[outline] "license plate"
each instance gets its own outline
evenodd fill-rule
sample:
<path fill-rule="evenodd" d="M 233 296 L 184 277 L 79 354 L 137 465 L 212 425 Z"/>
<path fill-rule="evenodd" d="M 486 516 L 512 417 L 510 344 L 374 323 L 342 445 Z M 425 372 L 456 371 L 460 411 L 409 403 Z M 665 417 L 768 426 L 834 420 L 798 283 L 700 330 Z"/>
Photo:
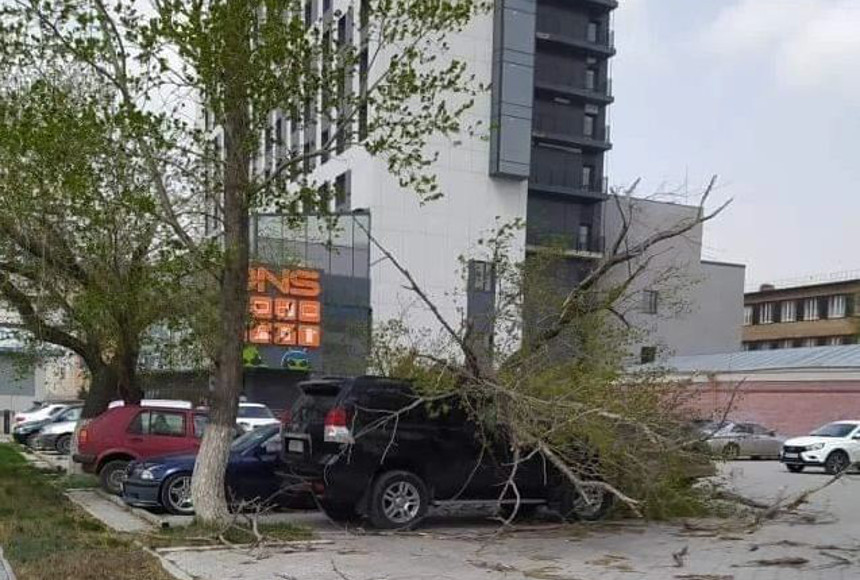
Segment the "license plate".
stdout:
<path fill-rule="evenodd" d="M 784 453 L 783 457 L 787 459 L 795 459 L 799 458 L 799 454 L 797 453 Z"/>
<path fill-rule="evenodd" d="M 295 453 L 304 453 L 304 442 L 300 440 L 288 440 L 288 452 Z"/>

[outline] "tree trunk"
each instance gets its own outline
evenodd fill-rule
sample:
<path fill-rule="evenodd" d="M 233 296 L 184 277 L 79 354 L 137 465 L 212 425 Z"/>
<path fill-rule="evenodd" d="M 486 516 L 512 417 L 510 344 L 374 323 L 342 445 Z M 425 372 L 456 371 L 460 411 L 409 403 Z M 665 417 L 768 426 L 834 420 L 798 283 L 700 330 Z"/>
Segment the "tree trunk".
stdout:
<path fill-rule="evenodd" d="M 234 435 L 238 401 L 242 385 L 243 369 L 242 354 L 246 324 L 249 253 L 249 210 L 248 203 L 250 152 L 253 148 L 250 130 L 247 71 L 250 54 L 251 5 L 241 0 L 229 0 L 225 15 L 229 19 L 224 46 L 224 152 L 224 260 L 221 278 L 219 303 L 220 333 L 217 352 L 215 386 L 210 405 L 210 421 L 203 438 L 196 462 L 192 482 L 192 494 L 197 520 L 204 524 L 215 525 L 230 517 L 225 495 L 224 477 L 232 439 Z"/>
<path fill-rule="evenodd" d="M 139 404 L 143 397 L 143 393 L 137 381 L 137 367 L 139 355 L 139 349 L 136 345 L 126 344 L 122 345 L 119 351 L 112 360 L 112 365 L 116 368 L 117 388 L 122 400 L 129 404 Z"/>
<path fill-rule="evenodd" d="M 96 417 L 107 409 L 109 403 L 119 396 L 117 372 L 115 368 L 106 364 L 99 359 L 95 360 L 90 358 L 85 360 L 91 377 L 89 390 L 82 413 L 82 418 L 87 419 Z"/>

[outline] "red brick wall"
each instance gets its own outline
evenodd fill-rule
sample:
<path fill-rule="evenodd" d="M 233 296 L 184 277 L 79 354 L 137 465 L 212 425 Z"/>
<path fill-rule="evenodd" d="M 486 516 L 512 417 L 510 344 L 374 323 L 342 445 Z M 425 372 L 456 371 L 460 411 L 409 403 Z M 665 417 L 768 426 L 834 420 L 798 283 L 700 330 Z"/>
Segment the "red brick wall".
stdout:
<path fill-rule="evenodd" d="M 747 381 L 737 391 L 728 420 L 756 422 L 771 428 L 784 435 L 793 436 L 806 434 L 823 424 L 834 420 L 853 419 L 860 420 L 860 381 L 774 382 L 763 382 Z M 698 393 L 691 403 L 690 414 L 703 418 L 720 417 L 731 399 L 735 384 L 701 383 L 692 386 Z"/>

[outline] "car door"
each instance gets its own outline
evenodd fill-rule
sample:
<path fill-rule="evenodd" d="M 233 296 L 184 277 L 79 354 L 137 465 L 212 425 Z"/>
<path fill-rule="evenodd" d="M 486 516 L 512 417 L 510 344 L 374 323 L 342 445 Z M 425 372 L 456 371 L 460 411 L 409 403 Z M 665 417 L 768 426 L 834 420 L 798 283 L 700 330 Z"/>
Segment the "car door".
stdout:
<path fill-rule="evenodd" d="M 775 457 L 779 455 L 783 441 L 777 437 L 775 432 L 759 424 L 752 424 L 753 434 L 755 441 L 755 447 L 756 451 L 755 455 L 762 457 Z"/>
<path fill-rule="evenodd" d="M 854 463 L 860 462 L 860 425 L 846 438 L 845 447 L 849 454 L 850 460 Z"/>
<path fill-rule="evenodd" d="M 752 427 L 748 424 L 735 424 L 730 431 L 730 441 L 738 446 L 740 456 L 746 456 L 755 455 L 755 442 L 752 435 Z"/>
<path fill-rule="evenodd" d="M 155 409 L 145 409 L 138 412 L 129 425 L 127 432 L 127 446 L 135 455 L 141 458 L 148 458 L 174 454 L 191 451 L 195 448 L 193 437 L 189 438 L 189 429 L 186 412 L 179 410 Z"/>
<path fill-rule="evenodd" d="M 282 479 L 279 473 L 284 467 L 281 457 L 283 442 L 278 429 L 276 431 L 249 449 L 231 456 L 227 470 L 227 484 L 233 500 L 241 500 L 250 501 L 256 499 L 263 501 L 276 501 L 276 495 L 282 484 Z"/>

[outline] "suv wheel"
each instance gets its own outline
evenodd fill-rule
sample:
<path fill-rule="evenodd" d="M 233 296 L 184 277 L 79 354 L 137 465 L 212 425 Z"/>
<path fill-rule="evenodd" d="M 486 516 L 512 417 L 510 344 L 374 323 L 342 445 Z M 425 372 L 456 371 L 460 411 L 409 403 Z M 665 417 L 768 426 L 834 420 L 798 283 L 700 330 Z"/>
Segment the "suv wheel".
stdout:
<path fill-rule="evenodd" d="M 408 529 L 412 527 L 425 517 L 429 502 L 429 495 L 425 483 L 418 477 L 410 472 L 402 471 L 390 471 L 379 476 L 374 483 L 371 494 L 368 513 L 371 524 L 375 527 L 385 529 Z"/>
<path fill-rule="evenodd" d="M 841 450 L 836 450 L 828 456 L 825 462 L 825 471 L 829 474 L 834 475 L 842 472 L 849 468 L 850 464 L 850 460 L 847 454 Z"/>
<path fill-rule="evenodd" d="M 55 448 L 57 452 L 61 454 L 66 455 L 70 454 L 72 439 L 71 433 L 70 434 L 62 435 L 56 440 L 55 444 Z"/>
<path fill-rule="evenodd" d="M 559 500 L 559 511 L 563 519 L 567 521 L 597 521 L 604 518 L 614 502 L 614 496 L 602 487 L 594 484 L 584 483 L 582 487 L 582 494 L 570 484 L 564 484 Z"/>
<path fill-rule="evenodd" d="M 724 459 L 729 460 L 735 460 L 739 457 L 740 453 L 740 447 L 735 443 L 729 443 L 724 447 L 722 452 Z"/>
<path fill-rule="evenodd" d="M 340 524 L 357 522 L 361 519 L 354 506 L 339 504 L 331 504 L 323 501 L 320 506 L 327 517 L 333 521 Z"/>
<path fill-rule="evenodd" d="M 170 513 L 178 515 L 192 515 L 194 512 L 191 491 L 191 474 L 176 474 L 169 477 L 162 486 L 161 491 L 161 503 Z"/>
<path fill-rule="evenodd" d="M 786 464 L 787 470 L 793 473 L 799 473 L 803 471 L 805 466 L 804 465 L 794 464 Z"/>
<path fill-rule="evenodd" d="M 105 464 L 99 472 L 100 483 L 103 489 L 109 493 L 117 495 L 121 492 L 121 487 L 126 475 L 126 470 L 129 460 L 112 460 Z"/>

